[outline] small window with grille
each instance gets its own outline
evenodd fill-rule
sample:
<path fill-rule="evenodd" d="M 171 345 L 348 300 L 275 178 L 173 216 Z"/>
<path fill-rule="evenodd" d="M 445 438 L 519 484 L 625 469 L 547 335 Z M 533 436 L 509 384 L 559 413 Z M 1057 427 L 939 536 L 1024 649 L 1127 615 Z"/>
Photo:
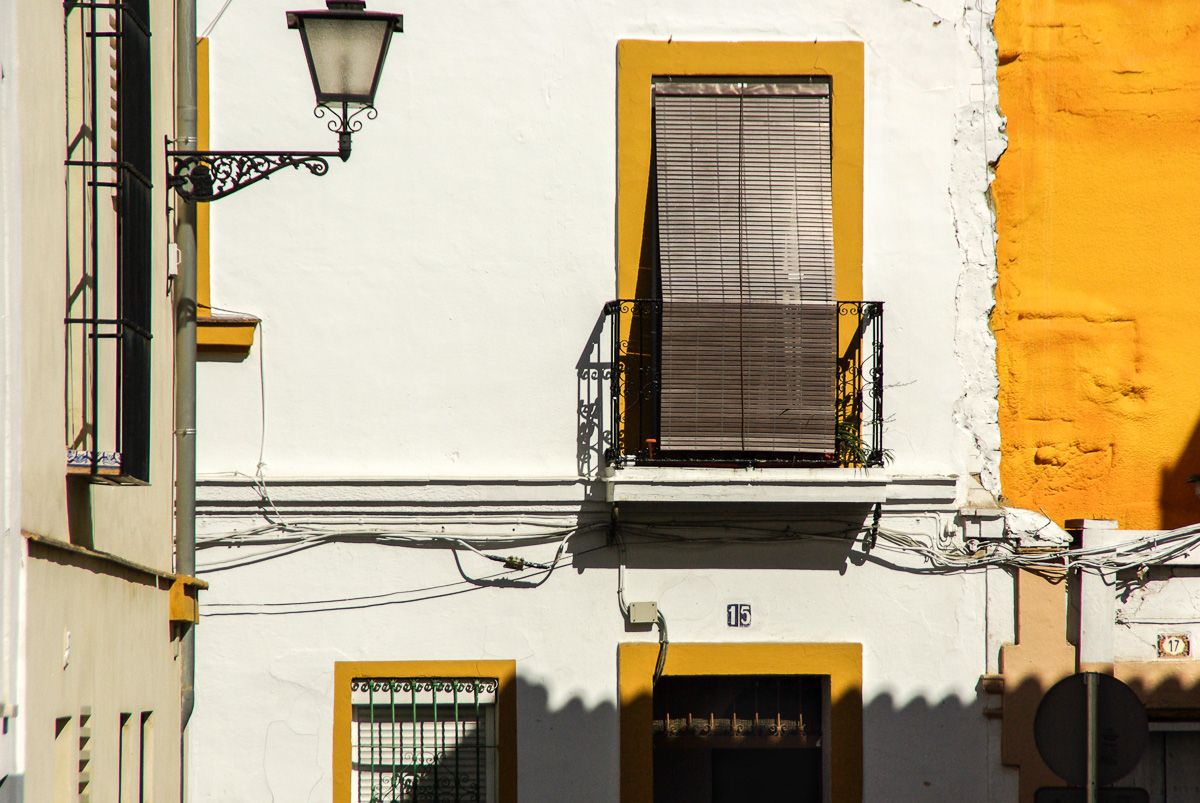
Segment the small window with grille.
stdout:
<path fill-rule="evenodd" d="M 427 801 L 492 803 L 497 800 L 498 757 L 496 708 L 499 679 L 494 677 L 356 677 L 351 682 L 351 800 L 355 803 L 403 803 Z"/>

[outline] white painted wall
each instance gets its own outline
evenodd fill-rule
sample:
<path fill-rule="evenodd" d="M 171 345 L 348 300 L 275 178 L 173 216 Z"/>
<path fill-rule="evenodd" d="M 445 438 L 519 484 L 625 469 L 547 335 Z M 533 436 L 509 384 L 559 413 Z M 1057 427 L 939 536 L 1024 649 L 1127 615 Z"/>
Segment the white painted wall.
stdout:
<path fill-rule="evenodd" d="M 377 100 L 380 115 L 355 137 L 353 157 L 321 179 L 289 172 L 212 206 L 213 304 L 262 317 L 262 335 L 246 363 L 208 363 L 200 372 L 200 472 L 254 472 L 259 455 L 259 353 L 265 345 L 267 471 L 273 476 L 573 476 L 576 472 L 576 365 L 602 308 L 615 292 L 614 246 L 616 41 L 625 38 L 736 40 L 863 40 L 866 46 L 864 276 L 866 297 L 886 301 L 887 446 L 900 473 L 985 472 L 993 487 L 997 457 L 994 359 L 985 317 L 992 301 L 992 226 L 985 196 L 989 162 L 1000 154 L 990 16 L 951 0 L 924 5 L 900 0 L 789 2 L 636 2 L 554 3 L 531 0 L 467 7 L 422 0 L 405 7 L 406 32 L 395 37 Z M 230 4 L 211 32 L 213 143 L 218 148 L 335 148 L 335 139 L 312 114 L 312 93 L 297 35 L 283 26 L 284 0 Z M 199 29 L 206 29 L 224 3 L 201 1 Z"/>
<path fill-rule="evenodd" d="M 578 364 L 605 302 L 615 294 L 616 43 L 623 38 L 722 40 L 860 40 L 866 43 L 864 275 L 866 298 L 885 301 L 887 446 L 895 459 L 882 471 L 883 524 L 933 541 L 949 530 L 972 472 L 995 492 L 998 460 L 993 341 L 987 327 L 994 277 L 993 227 L 984 192 L 1003 141 L 995 105 L 995 46 L 990 33 L 991 2 L 867 0 L 552 3 L 525 0 L 469 7 L 421 0 L 404 6 L 406 31 L 395 39 L 377 102 L 380 114 L 355 137 L 354 156 L 321 179 L 289 172 L 212 206 L 213 304 L 264 319 L 249 358 L 201 364 L 199 422 L 202 538 L 262 527 L 266 544 L 202 548 L 206 579 L 190 781 L 193 799 L 205 801 L 329 801 L 333 661 L 497 657 L 518 660 L 521 795 L 525 801 L 617 799 L 616 648 L 621 641 L 653 639 L 653 633 L 626 630 L 615 600 L 616 550 L 590 529 L 571 541 L 569 560 L 540 588 L 476 588 L 464 583 L 449 551 L 363 543 L 364 530 L 425 536 L 466 526 L 475 537 L 498 536 L 514 517 L 521 532 L 607 521 L 606 489 L 578 445 Z M 765 544 L 630 546 L 629 599 L 657 599 L 669 619 L 672 641 L 857 641 L 865 645 L 865 800 L 1010 800 L 1016 793 L 998 761 L 998 727 L 983 718 L 975 686 L 1013 630 L 1011 580 L 1002 571 L 939 576 L 848 559 L 849 540 Z M 283 27 L 284 0 L 231 3 L 211 28 L 213 148 L 332 149 L 335 138 L 310 116 L 312 98 L 297 36 Z M 748 503 L 721 515 L 781 528 L 843 529 L 838 515 L 821 506 Z M 350 538 L 230 569 L 257 550 L 282 549 L 278 522 Z M 392 594 L 375 606 L 300 613 L 292 602 Z M 747 633 L 725 627 L 724 603 L 751 600 L 757 624 Z M 201 0 L 199 30 L 208 29 L 225 3 Z M 462 568 L 476 575 L 499 567 L 467 553 Z M 534 560 L 551 559 L 552 542 L 518 550 Z M 259 470 L 260 447 L 266 500 L 243 477 Z M 421 599 L 418 591 L 445 585 L 448 595 Z"/>
<path fill-rule="evenodd" d="M 21 262 L 20 136 L 17 82 L 18 53 L 15 0 L 0 0 L 0 211 L 0 320 L 0 717 L 14 717 L 22 706 L 23 634 L 21 629 L 23 588 L 20 500 L 20 367 L 19 354 L 21 339 L 20 272 L 11 268 Z M 0 786 L 0 800 L 18 800 L 24 761 L 20 727 L 0 727 L 0 779 L 6 779 Z"/>
<path fill-rule="evenodd" d="M 434 486 L 415 496 L 396 491 L 363 493 L 313 482 L 301 492 L 286 486 L 272 492 L 282 519 L 297 528 L 331 526 L 353 540 L 250 563 L 280 546 L 201 547 L 199 562 L 213 588 L 204 595 L 197 710 L 192 726 L 192 795 L 196 801 L 329 800 L 334 661 L 347 660 L 513 659 L 517 660 L 520 795 L 525 800 L 614 801 L 618 782 L 617 644 L 655 639 L 654 632 L 625 626 L 616 602 L 617 548 L 606 545 L 603 507 L 559 498 L 539 511 L 527 503 L 518 508 L 527 522 L 572 517 L 603 526 L 571 538 L 567 561 L 539 587 L 479 588 L 464 580 L 502 573 L 500 566 L 463 550 L 461 575 L 449 551 L 370 542 L 352 522 L 370 519 L 374 530 L 417 535 L 446 531 L 479 534 L 514 512 L 497 511 L 495 486 L 486 503 L 447 501 L 482 496 L 482 488 Z M 649 542 L 629 521 L 626 600 L 657 600 L 674 642 L 858 642 L 864 645 L 865 800 L 1006 800 L 989 797 L 988 767 L 995 757 L 975 686 L 987 663 L 984 574 L 916 575 L 857 558 L 863 546 L 849 537 L 728 545 Z M 244 513 L 249 487 L 203 487 L 202 540 L 264 523 Z M 929 539 L 946 521 L 913 510 L 886 517 L 882 525 Z M 548 563 L 556 547 L 549 543 L 524 549 L 498 545 L 490 551 Z M 750 602 L 754 624 L 744 631 L 727 627 L 725 604 Z M 733 515 L 737 522 L 766 510 L 709 510 L 708 522 Z M 828 520 L 806 524 L 821 533 L 853 514 L 843 510 Z M 921 562 L 875 550 L 872 555 L 916 569 Z M 715 532 L 675 528 L 673 532 L 693 538 Z M 292 500 L 311 499 L 311 509 L 295 510 Z M 415 503 L 440 496 L 443 504 L 430 508 Z M 805 529 L 795 507 L 791 527 Z M 530 570 L 522 574 L 535 582 L 542 573 Z"/>

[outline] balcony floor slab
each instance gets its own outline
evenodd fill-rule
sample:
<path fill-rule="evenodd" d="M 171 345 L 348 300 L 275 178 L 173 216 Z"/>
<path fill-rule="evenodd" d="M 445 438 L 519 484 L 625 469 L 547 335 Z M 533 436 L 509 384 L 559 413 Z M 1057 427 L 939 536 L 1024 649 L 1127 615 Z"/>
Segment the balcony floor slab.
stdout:
<path fill-rule="evenodd" d="M 610 470 L 603 476 L 607 501 L 615 503 L 820 504 L 876 504 L 920 501 L 952 505 L 957 495 L 957 479 L 949 475 L 895 475 L 879 469 L 828 468 L 721 468 L 629 466 Z"/>

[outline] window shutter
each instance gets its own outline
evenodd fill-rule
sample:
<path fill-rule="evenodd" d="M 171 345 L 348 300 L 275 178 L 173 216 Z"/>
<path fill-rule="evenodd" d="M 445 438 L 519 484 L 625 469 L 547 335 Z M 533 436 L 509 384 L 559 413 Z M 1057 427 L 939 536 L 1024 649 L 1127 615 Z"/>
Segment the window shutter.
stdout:
<path fill-rule="evenodd" d="M 659 206 L 660 284 L 663 307 L 661 354 L 661 448 L 675 450 L 741 450 L 742 412 L 740 385 L 741 365 L 737 325 L 731 326 L 741 301 L 739 210 L 739 132 L 740 100 L 736 95 L 658 94 L 655 103 L 655 152 Z M 664 89 L 684 89 L 688 87 L 667 85 Z"/>
<path fill-rule="evenodd" d="M 153 224 L 152 186 L 150 177 L 154 174 L 151 101 L 152 97 L 149 0 L 130 0 L 120 5 L 119 58 L 117 72 L 118 145 L 120 156 L 118 179 L 118 256 L 120 337 L 120 418 L 117 429 L 122 473 L 148 483 L 150 476 L 151 402 L 151 363 Z"/>
<path fill-rule="evenodd" d="M 660 83 L 655 85 L 655 154 L 663 315 L 661 358 L 661 449 L 678 451 L 833 452 L 836 309 L 833 296 L 830 100 L 828 83 L 735 83 Z"/>

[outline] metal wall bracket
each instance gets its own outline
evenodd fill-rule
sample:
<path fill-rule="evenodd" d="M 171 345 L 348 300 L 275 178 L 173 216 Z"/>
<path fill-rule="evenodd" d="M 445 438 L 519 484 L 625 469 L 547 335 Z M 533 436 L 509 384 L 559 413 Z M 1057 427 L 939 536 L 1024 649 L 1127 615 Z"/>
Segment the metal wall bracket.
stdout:
<path fill-rule="evenodd" d="M 328 159 L 348 157 L 348 148 L 344 151 L 323 152 L 191 151 L 167 150 L 169 169 L 167 185 L 177 191 L 182 198 L 194 202 L 208 202 L 217 200 L 264 179 L 278 171 L 290 167 L 296 169 L 303 167 L 315 176 L 325 175 L 329 168 Z"/>

